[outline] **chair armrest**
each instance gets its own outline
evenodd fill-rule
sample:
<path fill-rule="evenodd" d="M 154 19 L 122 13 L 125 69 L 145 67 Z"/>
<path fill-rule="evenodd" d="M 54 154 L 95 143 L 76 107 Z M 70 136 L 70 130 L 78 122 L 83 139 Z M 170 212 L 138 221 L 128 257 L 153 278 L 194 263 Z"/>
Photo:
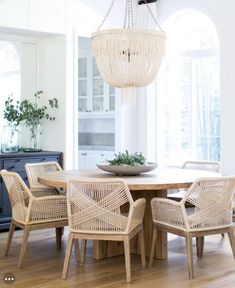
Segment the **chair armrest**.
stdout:
<path fill-rule="evenodd" d="M 131 204 L 128 217 L 127 230 L 129 230 L 132 228 L 130 227 L 136 226 L 142 223 L 143 222 L 144 212 L 145 212 L 146 200 L 143 198 L 139 198 L 141 199 L 138 199 Z"/>
<path fill-rule="evenodd" d="M 133 207 L 133 211 L 132 218 L 135 219 L 140 219 L 142 221 L 144 214 L 146 204 L 146 200 L 144 198 L 140 198 L 135 201 L 134 202 L 132 206 Z"/>
<path fill-rule="evenodd" d="M 176 227 L 186 227 L 186 221 L 185 216 L 186 218 L 185 212 L 186 214 L 185 209 L 182 203 L 173 200 L 162 198 L 153 198 L 151 201 L 151 205 L 153 221 L 157 223 L 167 224 Z"/>

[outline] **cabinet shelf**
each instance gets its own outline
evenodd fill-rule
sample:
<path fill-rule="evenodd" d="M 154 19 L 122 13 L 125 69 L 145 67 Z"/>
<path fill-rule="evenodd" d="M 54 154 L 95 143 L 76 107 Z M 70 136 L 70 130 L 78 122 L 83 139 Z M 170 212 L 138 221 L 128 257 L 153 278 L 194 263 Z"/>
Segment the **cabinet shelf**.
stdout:
<path fill-rule="evenodd" d="M 78 111 L 84 113 L 92 111 L 96 113 L 110 111 L 115 111 L 115 88 L 108 85 L 103 79 L 99 73 L 94 57 L 92 57 L 89 48 L 87 51 L 79 54 L 79 58 L 78 63 L 79 63 L 78 72 Z M 86 117 L 90 119 L 90 116 Z"/>
<path fill-rule="evenodd" d="M 92 112 L 79 112 L 78 114 L 78 118 L 81 119 L 104 119 L 108 118 L 112 119 L 115 118 L 115 112 L 113 111 L 108 111 L 106 112 L 102 111 L 98 112 L 94 112 L 90 111 Z"/>

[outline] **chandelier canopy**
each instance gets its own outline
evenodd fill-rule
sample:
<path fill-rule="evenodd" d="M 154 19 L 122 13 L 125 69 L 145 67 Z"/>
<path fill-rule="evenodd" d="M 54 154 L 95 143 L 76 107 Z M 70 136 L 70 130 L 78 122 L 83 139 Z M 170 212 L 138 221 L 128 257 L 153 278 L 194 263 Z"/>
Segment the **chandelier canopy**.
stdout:
<path fill-rule="evenodd" d="M 99 71 L 106 82 L 112 86 L 121 88 L 145 86 L 151 83 L 155 78 L 161 63 L 164 52 L 166 36 L 157 22 L 146 0 L 144 0 L 149 12 L 160 29 L 160 31 L 154 30 L 138 29 L 134 28 L 133 21 L 132 0 L 126 0 L 126 10 L 123 29 L 114 29 L 99 31 L 111 10 L 115 0 L 113 0 L 107 14 L 106 15 L 97 32 L 92 34 L 92 50 L 96 60 Z"/>

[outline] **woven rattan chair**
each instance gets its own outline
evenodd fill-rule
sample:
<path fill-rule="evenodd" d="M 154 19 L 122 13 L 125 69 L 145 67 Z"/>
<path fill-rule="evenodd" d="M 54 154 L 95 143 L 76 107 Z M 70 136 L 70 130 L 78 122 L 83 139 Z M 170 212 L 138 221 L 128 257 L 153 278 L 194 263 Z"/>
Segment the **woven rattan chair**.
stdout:
<path fill-rule="evenodd" d="M 120 241 L 124 241 L 124 247 L 126 271 L 126 276 L 127 282 L 131 282 L 131 270 L 130 247 L 130 241 L 134 236 L 138 234 L 142 265 L 145 266 L 145 253 L 142 222 L 146 203 L 145 199 L 139 199 L 134 202 L 127 186 L 123 181 L 117 179 L 112 181 L 110 179 L 105 182 L 104 181 L 94 182 L 70 181 L 68 185 L 67 195 L 68 207 L 68 214 L 70 231 L 63 268 L 62 279 L 66 279 L 72 244 L 75 239 L 97 240 Z M 121 214 L 121 207 L 129 204 L 129 210 L 128 214 Z M 83 249 L 81 262 L 84 262 L 85 251 Z"/>
<path fill-rule="evenodd" d="M 29 163 L 25 164 L 25 168 L 27 176 L 29 182 L 29 186 L 32 194 L 36 197 L 48 196 L 53 195 L 57 195 L 61 194 L 62 190 L 54 188 L 55 187 L 49 187 L 45 185 L 40 184 L 37 180 L 38 175 L 44 173 L 56 171 L 62 171 L 62 169 L 58 163 L 56 162 L 41 162 L 39 163 Z"/>
<path fill-rule="evenodd" d="M 12 220 L 9 233 L 5 252 L 5 256 L 7 255 L 10 247 L 14 231 L 16 226 L 21 227 L 24 231 L 21 247 L 20 256 L 18 266 L 22 268 L 22 265 L 26 249 L 29 233 L 32 230 L 47 228 L 56 228 L 56 235 L 57 247 L 60 248 L 61 242 L 62 228 L 68 224 L 67 213 L 67 200 L 65 196 L 55 195 L 57 196 L 49 196 L 37 198 L 33 196 L 31 192 L 20 176 L 14 172 L 8 172 L 5 170 L 1 170 L 0 173 L 7 188 L 12 209 Z"/>
<path fill-rule="evenodd" d="M 186 169 L 203 170 L 207 171 L 218 172 L 219 174 L 221 167 L 221 165 L 219 161 L 196 161 L 190 160 L 185 162 L 184 162 L 182 166 L 182 169 Z M 168 198 L 173 200 L 180 201 L 183 197 L 185 195 L 186 191 L 185 189 L 178 189 L 180 190 L 174 189 L 169 189 L 168 194 Z"/>
<path fill-rule="evenodd" d="M 234 233 L 231 227 L 232 223 L 232 201 L 235 190 L 235 176 L 230 177 L 215 177 L 200 179 L 196 180 L 191 186 L 180 202 L 174 201 L 169 199 L 153 198 L 151 204 L 154 228 L 150 258 L 150 267 L 152 264 L 156 242 L 157 232 L 158 230 L 175 234 L 186 238 L 186 242 L 188 261 L 188 266 L 189 278 L 193 279 L 193 265 L 192 242 L 192 237 L 196 237 L 197 247 L 197 256 L 202 258 L 203 250 L 204 236 L 213 234 L 228 233 L 229 238 L 234 257 L 235 259 L 235 242 Z M 194 208 L 189 214 L 189 209 L 185 209 L 185 202 L 187 201 L 193 204 Z"/>

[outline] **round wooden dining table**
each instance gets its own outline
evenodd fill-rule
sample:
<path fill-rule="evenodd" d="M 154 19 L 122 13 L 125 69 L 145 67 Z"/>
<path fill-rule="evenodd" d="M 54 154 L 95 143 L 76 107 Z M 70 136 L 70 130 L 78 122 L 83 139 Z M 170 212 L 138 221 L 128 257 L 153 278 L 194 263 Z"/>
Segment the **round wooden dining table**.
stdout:
<path fill-rule="evenodd" d="M 130 190 L 134 201 L 135 200 L 142 197 L 146 199 L 146 206 L 143 225 L 144 225 L 144 237 L 146 249 L 146 255 L 150 255 L 150 251 L 152 236 L 152 231 L 153 227 L 152 223 L 151 206 L 151 199 L 154 197 L 158 197 L 167 198 L 167 189 L 174 189 L 187 188 L 198 178 L 222 176 L 218 173 L 209 171 L 189 169 L 184 169 L 173 167 L 158 167 L 153 171 L 134 176 L 117 176 L 98 169 L 88 170 L 74 170 L 50 172 L 38 175 L 38 182 L 45 185 L 55 187 L 66 188 L 69 181 L 72 180 L 83 180 L 87 179 L 98 180 L 102 180 L 114 178 L 124 179 Z M 123 253 L 123 250 L 119 243 L 115 243 L 110 241 L 95 241 L 94 246 L 93 255 L 95 259 L 100 259 L 115 256 Z M 159 231 L 157 238 L 155 257 L 161 259 L 167 259 L 167 233 Z M 133 243 L 132 251 L 138 250 L 136 243 Z"/>

